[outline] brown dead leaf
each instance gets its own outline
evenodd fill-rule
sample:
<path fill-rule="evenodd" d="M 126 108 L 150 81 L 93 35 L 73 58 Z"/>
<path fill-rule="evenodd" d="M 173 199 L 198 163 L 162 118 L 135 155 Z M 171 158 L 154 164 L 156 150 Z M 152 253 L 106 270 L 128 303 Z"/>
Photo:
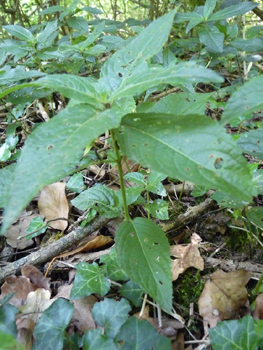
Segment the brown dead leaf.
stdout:
<path fill-rule="evenodd" d="M 54 299 L 50 300 L 51 292 L 42 288 L 39 288 L 33 292 L 30 292 L 27 297 L 25 305 L 22 305 L 19 309 L 22 314 L 22 318 L 27 318 L 31 320 L 36 324 L 38 321 L 44 310 L 45 311 L 54 301 Z"/>
<path fill-rule="evenodd" d="M 50 185 L 46 186 L 41 190 L 38 202 L 38 206 L 40 214 L 45 216 L 47 221 L 52 220 L 59 218 L 63 218 L 68 219 L 69 207 L 67 199 L 65 193 L 65 183 L 56 182 Z M 67 228 L 68 224 L 66 220 L 59 220 L 55 221 L 49 222 L 49 226 L 55 229 L 63 231 Z"/>
<path fill-rule="evenodd" d="M 184 272 L 187 268 L 192 267 L 202 270 L 204 269 L 204 261 L 200 255 L 198 248 L 200 241 L 202 240 L 198 234 L 193 233 L 191 237 L 191 243 L 186 246 L 184 245 L 175 245 L 170 247 L 171 255 L 178 259 L 172 261 L 172 275 L 173 273 L 172 281 L 176 280 L 180 274 Z"/>
<path fill-rule="evenodd" d="M 135 172 L 138 170 L 139 166 L 139 164 L 138 164 L 133 161 L 129 159 L 125 156 L 126 157 L 122 158 L 121 163 L 123 173 L 126 174 L 129 172 Z M 118 177 L 118 169 L 117 165 L 113 167 L 110 172 L 110 177 Z"/>
<path fill-rule="evenodd" d="M 21 268 L 21 274 L 24 276 L 29 278 L 31 282 L 39 288 L 43 288 L 50 291 L 49 283 L 50 279 L 51 278 L 45 278 L 41 271 L 38 270 L 35 266 L 31 265 L 26 265 Z"/>
<path fill-rule="evenodd" d="M 7 239 L 7 243 L 12 247 L 21 250 L 31 246 L 31 245 L 35 242 L 31 239 L 27 241 L 25 237 L 18 239 L 18 237 L 23 236 L 25 236 L 26 232 L 32 219 L 38 216 L 37 214 L 32 214 L 31 210 L 30 212 L 23 211 L 19 217 L 15 224 L 11 225 L 9 229 L 4 234 Z"/>
<path fill-rule="evenodd" d="M 15 294 L 9 302 L 13 305 L 17 307 L 19 307 L 24 304 L 25 304 L 27 297 L 30 292 L 35 291 L 38 287 L 30 282 L 29 278 L 28 278 L 24 276 L 20 276 L 18 277 L 14 275 L 5 278 L 5 283 L 2 285 L 1 290 L 1 299 L 3 298 L 10 293 L 15 293 Z"/>
<path fill-rule="evenodd" d="M 242 310 L 241 308 L 247 304 L 247 291 L 245 287 L 250 278 L 249 274 L 245 270 L 241 269 L 227 273 L 221 270 L 219 270 L 212 274 L 210 278 L 206 283 L 198 302 L 199 312 L 203 319 L 209 323 L 211 328 L 215 327 L 219 321 L 235 319 L 241 314 Z"/>
<path fill-rule="evenodd" d="M 254 319 L 259 320 L 259 319 L 262 320 L 263 318 L 263 293 L 259 293 L 261 294 L 258 294 L 255 300 L 255 309 L 253 315 Z"/>

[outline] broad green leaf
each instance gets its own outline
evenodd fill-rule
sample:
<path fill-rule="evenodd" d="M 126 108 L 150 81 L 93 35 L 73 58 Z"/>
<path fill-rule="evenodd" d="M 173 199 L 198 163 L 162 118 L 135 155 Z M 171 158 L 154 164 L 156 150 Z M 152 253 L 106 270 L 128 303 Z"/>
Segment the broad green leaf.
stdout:
<path fill-rule="evenodd" d="M 122 97 L 139 94 L 152 87 L 162 84 L 169 84 L 173 85 L 203 82 L 223 82 L 223 78 L 213 71 L 197 65 L 194 61 L 187 62 L 183 62 L 168 68 L 149 68 L 146 63 L 142 62 L 140 66 L 133 70 L 122 85 L 116 90 L 109 99 L 109 101 Z"/>
<path fill-rule="evenodd" d="M 18 310 L 16 307 L 10 304 L 5 304 L 0 307 L 0 332 L 11 335 L 15 337 L 16 337 L 17 333 L 16 323 L 15 316 L 17 314 Z"/>
<path fill-rule="evenodd" d="M 1 350 L 26 350 L 24 346 L 18 341 L 17 341 L 15 337 L 10 334 L 5 333 L 1 331 L 0 332 L 1 345 L 0 346 Z"/>
<path fill-rule="evenodd" d="M 59 75 L 55 74 L 53 75 L 49 75 L 42 78 L 35 82 L 34 84 L 42 87 L 46 87 L 55 91 L 61 92 L 64 96 L 73 99 L 78 102 L 93 105 L 98 105 L 101 99 L 97 91 L 98 89 L 98 83 L 95 79 L 76 76 L 67 74 L 63 74 Z"/>
<path fill-rule="evenodd" d="M 157 199 L 150 203 L 145 205 L 145 209 L 154 217 L 160 220 L 167 220 L 169 219 L 168 210 L 168 203 L 165 201 L 161 199 Z"/>
<path fill-rule="evenodd" d="M 259 38 L 247 39 L 238 38 L 232 41 L 231 42 L 231 46 L 233 46 L 237 49 L 242 51 L 251 52 L 258 52 L 262 50 L 263 50 L 263 42 Z"/>
<path fill-rule="evenodd" d="M 227 102 L 221 119 L 221 124 L 225 125 L 226 124 L 230 123 L 236 119 L 240 117 L 240 121 L 251 117 L 252 112 L 259 110 L 263 108 L 263 101 L 262 97 L 263 91 L 263 76 L 259 76 L 252 79 L 240 87 L 232 94 L 230 98 Z"/>
<path fill-rule="evenodd" d="M 212 52 L 217 53 L 223 52 L 223 48 L 224 36 L 215 26 L 205 26 L 207 27 L 200 28 L 199 34 L 200 42 L 201 42 L 206 46 L 208 50 Z"/>
<path fill-rule="evenodd" d="M 102 22 L 95 26 L 93 32 L 91 33 L 89 33 L 88 38 L 84 41 L 78 44 L 82 49 L 84 49 L 91 45 L 100 35 L 102 32 L 105 26 L 105 22 Z"/>
<path fill-rule="evenodd" d="M 258 4 L 251 2 L 239 2 L 241 3 L 235 5 L 229 6 L 211 15 L 211 16 L 209 19 L 209 21 L 217 21 L 235 16 L 241 15 L 246 13 L 250 11 L 254 8 L 258 6 Z"/>
<path fill-rule="evenodd" d="M 33 78 L 45 75 L 45 74 L 39 71 L 35 70 L 26 71 L 24 67 L 20 66 L 11 69 L 11 68 L 6 66 L 4 67 L 5 71 L 0 72 L 0 85 L 4 85 L 13 83 L 18 81 L 21 80 Z"/>
<path fill-rule="evenodd" d="M 190 20 L 186 28 L 186 34 L 190 32 L 190 30 L 196 26 L 201 23 L 205 20 L 203 16 L 201 14 L 194 12 L 193 12 L 189 14 L 190 16 Z"/>
<path fill-rule="evenodd" d="M 142 218 L 136 218 L 132 221 L 124 222 L 118 228 L 115 238 L 117 255 L 121 266 L 134 283 L 138 284 L 163 308 L 168 312 L 171 312 L 172 302 L 172 290 L 171 265 L 169 243 L 163 231 L 152 221 Z"/>
<path fill-rule="evenodd" d="M 2 228 L 2 233 L 10 226 L 30 200 L 40 191 L 42 187 L 58 180 L 73 172 L 75 166 L 79 161 L 83 154 L 85 147 L 89 144 L 97 137 L 109 129 L 118 127 L 121 119 L 129 110 L 133 110 L 134 106 L 130 99 L 120 100 L 113 104 L 111 108 L 102 112 L 98 112 L 88 105 L 81 104 L 77 106 L 66 108 L 48 122 L 40 125 L 28 138 L 23 148 L 6 194 L 7 204 L 4 215 L 4 222 Z"/>
<path fill-rule="evenodd" d="M 210 93 L 204 94 L 206 93 L 174 93 L 176 94 L 171 94 L 163 98 L 152 106 L 147 112 L 153 112 L 157 113 L 159 112 L 164 113 L 168 113 L 176 115 L 199 114 L 203 115 L 205 111 L 206 107 L 206 103 L 208 102 L 211 97 Z"/>
<path fill-rule="evenodd" d="M 122 87 L 126 85 L 126 81 L 133 70 L 152 56 L 160 51 L 167 40 L 176 10 L 173 10 L 153 22 L 141 32 L 138 36 L 122 49 L 113 54 L 103 66 L 101 70 L 101 77 L 100 81 L 108 92 L 115 92 L 118 88 L 122 91 Z"/>
<path fill-rule="evenodd" d="M 243 152 L 254 156 L 262 160 L 263 160 L 263 145 L 262 141 L 263 137 L 263 129 L 257 129 L 241 134 L 240 138 L 237 140 L 237 144 L 243 151 Z"/>
<path fill-rule="evenodd" d="M 226 134 L 225 129 L 216 122 L 205 116 L 188 115 L 187 117 L 168 114 L 135 114 L 127 115 L 122 121 L 123 129 L 119 136 L 119 141 L 123 150 L 127 156 L 142 165 L 163 173 L 168 176 L 182 180 L 187 180 L 203 186 L 221 190 L 245 201 L 250 201 L 255 192 L 252 182 L 252 177 L 246 162 L 240 151 L 236 146 L 230 135 Z M 221 168 L 217 168 L 217 161 L 223 159 Z"/>
<path fill-rule="evenodd" d="M 115 192 L 106 186 L 102 185 L 103 186 L 96 186 L 88 189 L 84 191 L 78 196 L 71 201 L 74 206 L 81 210 L 85 210 L 92 206 L 94 209 L 97 204 L 96 210 L 101 213 L 100 214 L 110 218 L 118 217 L 122 214 L 122 209 L 119 204 L 119 199 Z"/>
<path fill-rule="evenodd" d="M 209 330 L 210 339 L 213 350 L 240 350 L 242 349 L 257 350 L 260 342 L 263 336 L 256 335 L 255 328 L 256 321 L 250 315 L 238 320 L 225 321 L 221 322 L 214 328 Z"/>
<path fill-rule="evenodd" d="M 131 281 L 126 282 L 128 283 L 123 284 L 119 291 L 120 294 L 125 298 L 131 301 L 136 307 L 140 307 L 142 303 L 142 296 L 144 291 L 143 290 L 138 284 Z"/>
<path fill-rule="evenodd" d="M 92 14 L 98 15 L 99 14 L 104 14 L 102 13 L 104 12 L 99 9 L 95 7 L 85 6 L 81 8 L 82 11 L 86 11 Z"/>
<path fill-rule="evenodd" d="M 27 29 L 18 25 L 6 25 L 2 27 L 9 33 L 9 34 L 27 42 L 34 42 L 35 40 L 35 39 L 32 33 Z"/>
<path fill-rule="evenodd" d="M 0 208 L 3 208 L 6 204 L 6 200 L 7 190 L 10 185 L 11 179 L 16 165 L 14 164 L 10 164 L 12 165 L 7 166 L 2 169 L 0 169 Z"/>
<path fill-rule="evenodd" d="M 157 333 L 157 332 L 151 324 L 145 320 L 139 320 L 133 315 L 122 327 L 116 338 L 117 341 L 122 341 L 122 350 L 138 350 L 136 349 L 145 350 L 157 349 L 160 350 L 172 350 L 171 344 L 170 340 Z"/>
<path fill-rule="evenodd" d="M 135 186 L 132 186 L 125 189 L 126 197 L 126 203 L 128 206 L 132 204 L 144 203 L 145 201 L 141 194 L 143 190 L 144 189 L 140 186 Z M 123 203 L 121 190 L 117 190 L 119 191 L 116 191 L 116 195 L 118 196 L 120 205 L 124 206 L 123 205 Z"/>
<path fill-rule="evenodd" d="M 205 19 L 207 20 L 212 13 L 216 6 L 217 0 L 206 0 L 204 7 L 204 12 L 203 14 Z"/>
<path fill-rule="evenodd" d="M 142 188 L 144 188 L 146 184 L 146 182 L 144 178 L 144 175 L 140 173 L 136 172 L 132 172 L 127 174 L 124 176 L 124 180 L 125 179 L 132 182 L 142 186 Z"/>
<path fill-rule="evenodd" d="M 81 172 L 79 172 L 70 177 L 69 181 L 67 182 L 66 187 L 67 189 L 73 192 L 78 193 L 83 192 L 81 191 L 85 190 L 85 185 L 83 181 L 83 176 Z"/>
<path fill-rule="evenodd" d="M 57 12 L 60 12 L 64 10 L 65 8 L 63 6 L 55 5 L 57 6 L 52 6 L 47 8 L 39 13 L 39 15 L 50 14 Z"/>
<path fill-rule="evenodd" d="M 53 22 L 48 22 L 44 30 L 40 32 L 37 36 L 38 49 L 39 48 L 41 48 L 49 46 L 56 37 L 58 34 L 57 27 L 58 29 L 57 22 L 58 21 L 51 21 Z"/>
<path fill-rule="evenodd" d="M 231 196 L 231 194 L 220 191 L 217 191 L 211 195 L 211 198 L 214 200 L 222 207 L 234 209 L 242 208 L 248 205 L 250 203 L 247 201 L 243 201 L 238 198 L 232 194 Z"/>
<path fill-rule="evenodd" d="M 105 255 L 100 258 L 100 263 L 105 265 L 101 266 L 101 269 L 107 278 L 114 281 L 125 281 L 129 280 L 129 278 L 121 268 L 117 258 L 116 249 L 112 248 L 109 255 Z"/>
<path fill-rule="evenodd" d="M 84 350 L 118 350 L 122 348 L 118 344 L 114 342 L 114 340 L 102 334 L 102 333 L 101 329 L 92 329 L 85 333 L 83 337 L 83 346 Z"/>
<path fill-rule="evenodd" d="M 246 216 L 248 220 L 256 226 L 260 227 L 262 230 L 263 226 L 263 219 L 262 221 L 263 215 L 263 208 L 261 207 L 254 207 L 246 211 Z"/>
<path fill-rule="evenodd" d="M 116 301 L 112 299 L 105 298 L 104 301 L 99 302 L 95 304 L 92 310 L 92 315 L 95 322 L 100 326 L 105 328 L 105 335 L 113 339 L 114 339 L 119 331 L 120 327 L 125 323 L 128 318 L 128 314 L 131 310 L 129 303 L 126 299 L 121 299 L 120 301 Z"/>
<path fill-rule="evenodd" d="M 43 313 L 38 322 L 34 330 L 33 335 L 35 339 L 35 342 L 31 350 L 62 350 L 65 335 L 65 331 L 71 319 L 74 310 L 74 306 L 68 301 L 59 297 L 48 309 L 46 309 Z"/>
<path fill-rule="evenodd" d="M 99 267 L 97 263 L 88 264 L 84 262 L 81 262 L 76 265 L 77 271 L 72 289 L 71 288 L 70 299 L 77 299 L 85 297 L 90 295 L 94 293 L 98 293 L 99 295 L 103 296 L 109 291 L 110 287 L 110 282 L 108 282 L 103 273 Z"/>

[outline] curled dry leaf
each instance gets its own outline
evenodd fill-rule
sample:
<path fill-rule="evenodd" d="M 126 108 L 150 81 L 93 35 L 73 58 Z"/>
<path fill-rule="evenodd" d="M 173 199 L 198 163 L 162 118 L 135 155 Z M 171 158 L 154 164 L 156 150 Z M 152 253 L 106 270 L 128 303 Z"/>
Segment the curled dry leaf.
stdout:
<path fill-rule="evenodd" d="M 65 184 L 58 182 L 53 184 L 46 186 L 41 190 L 38 202 L 38 206 L 40 214 L 45 216 L 47 221 L 56 219 L 61 218 L 68 219 L 69 207 L 67 199 L 65 193 Z M 67 228 L 68 224 L 66 220 L 59 220 L 55 221 L 50 221 L 49 226 L 55 229 L 63 231 Z"/>
<path fill-rule="evenodd" d="M 198 246 L 202 239 L 197 233 L 193 233 L 191 237 L 191 243 L 187 245 L 175 245 L 170 247 L 171 255 L 177 259 L 172 261 L 172 275 L 173 273 L 172 279 L 173 281 L 177 279 L 179 275 L 184 272 L 187 268 L 192 267 L 202 270 L 204 269 L 204 261 L 200 255 L 198 248 Z"/>
<path fill-rule="evenodd" d="M 243 312 L 242 307 L 247 304 L 247 291 L 245 287 L 250 278 L 249 274 L 245 270 L 242 269 L 227 273 L 221 270 L 219 270 L 212 274 L 210 278 L 206 283 L 198 302 L 199 312 L 203 319 L 209 323 L 211 328 L 214 328 L 220 321 L 238 318 Z"/>
<path fill-rule="evenodd" d="M 30 212 L 23 211 L 19 217 L 15 224 L 11 225 L 9 229 L 4 234 L 7 239 L 7 243 L 12 247 L 17 249 L 20 250 L 24 249 L 32 245 L 35 242 L 31 239 L 27 241 L 26 242 L 26 237 L 24 237 L 20 239 L 18 239 L 18 237 L 23 236 L 25 236 L 27 230 L 32 219 L 38 216 L 37 214 L 32 214 L 31 210 Z"/>

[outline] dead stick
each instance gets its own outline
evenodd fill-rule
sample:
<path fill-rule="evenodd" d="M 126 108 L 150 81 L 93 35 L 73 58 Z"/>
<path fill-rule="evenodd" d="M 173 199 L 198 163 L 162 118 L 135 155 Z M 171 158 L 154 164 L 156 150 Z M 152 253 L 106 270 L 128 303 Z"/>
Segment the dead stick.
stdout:
<path fill-rule="evenodd" d="M 95 231 L 101 228 L 106 224 L 112 219 L 98 217 L 100 218 L 94 220 L 89 226 L 82 228 L 80 227 L 71 232 L 55 242 L 50 244 L 46 247 L 44 247 L 35 252 L 12 263 L 0 269 L 0 283 L 4 282 L 4 278 L 10 275 L 15 274 L 19 272 L 22 266 L 29 265 L 39 265 L 44 263 L 52 259 L 60 254 L 67 249 Z"/>

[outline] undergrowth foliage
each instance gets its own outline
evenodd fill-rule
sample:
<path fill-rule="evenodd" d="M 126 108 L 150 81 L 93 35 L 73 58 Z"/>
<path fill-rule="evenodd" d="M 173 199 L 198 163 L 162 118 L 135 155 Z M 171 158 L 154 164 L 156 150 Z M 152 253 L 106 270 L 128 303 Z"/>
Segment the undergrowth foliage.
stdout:
<path fill-rule="evenodd" d="M 144 190 L 164 196 L 160 181 L 167 177 L 183 181 L 188 180 L 204 189 L 215 189 L 214 198 L 222 205 L 232 208 L 243 208 L 259 193 L 259 177 L 248 165 L 241 152 L 255 153 L 254 146 L 258 145 L 256 157 L 262 157 L 262 149 L 257 142 L 262 136 L 262 129 L 258 129 L 256 135 L 251 132 L 237 140 L 226 133 L 225 124 L 238 125 L 251 117 L 251 113 L 263 107 L 262 90 L 263 79 L 256 70 L 246 70 L 248 81 L 241 86 L 238 81 L 228 89 L 221 88 L 224 79 L 215 69 L 228 57 L 240 59 L 242 51 L 245 66 L 247 61 L 256 59 L 251 54 L 263 48 L 262 40 L 255 37 L 238 39 L 238 26 L 233 22 L 227 22 L 228 18 L 246 13 L 257 5 L 250 2 L 243 2 L 215 11 L 216 1 L 208 0 L 205 5 L 190 13 L 182 14 L 175 9 L 154 21 L 146 27 L 138 29 L 138 34 L 125 40 L 116 35 L 109 35 L 107 21 L 97 20 L 91 25 L 81 20 L 73 35 L 61 38 L 59 34 L 60 22 L 56 20 L 43 24 L 41 28 L 26 29 L 18 25 L 7 25 L 3 27 L 10 36 L 0 43 L 1 50 L 0 61 L 2 65 L 0 77 L 2 103 L 16 105 L 10 112 L 9 122 L 15 120 L 1 149 L 1 160 L 3 164 L 14 159 L 13 151 L 17 142 L 14 130 L 20 126 L 19 118 L 29 103 L 40 98 L 46 98 L 48 102 L 57 93 L 61 94 L 65 103 L 64 108 L 46 122 L 34 128 L 17 157 L 16 164 L 6 165 L 1 171 L 1 205 L 4 209 L 2 235 L 16 219 L 27 204 L 43 187 L 92 164 L 94 160 L 89 154 L 95 139 L 109 130 L 114 160 L 118 166 L 121 189 L 118 194 L 105 186 L 95 187 L 82 192 L 71 203 L 82 211 L 92 206 L 100 215 L 112 218 L 125 216 L 116 234 L 116 258 L 126 279 L 131 280 L 142 291 L 149 294 L 167 313 L 172 313 L 172 283 L 169 242 L 160 227 L 148 218 L 130 218 L 129 206 L 137 201 Z M 132 327 L 146 335 L 149 330 L 144 322 L 138 329 L 138 319 L 128 318 L 129 306 L 124 299 L 120 303 L 124 304 L 119 313 L 124 318 L 111 328 L 95 307 L 93 312 L 100 326 L 105 326 L 106 332 L 103 336 L 98 329 L 83 336 L 84 349 L 96 349 L 90 345 L 96 337 L 98 344 L 104 340 L 115 349 Z M 109 291 L 109 283 L 98 265 L 81 263 L 77 268 L 76 280 L 71 295 L 72 299 L 82 297 L 95 292 L 103 296 Z M 66 301 L 58 300 L 43 315 L 34 332 L 36 342 L 33 349 L 42 349 L 41 340 L 46 330 L 47 319 L 55 319 L 58 312 L 63 309 L 63 317 L 56 329 L 55 339 L 60 339 L 59 345 L 53 342 L 51 349 L 62 349 L 64 333 L 72 315 L 72 307 Z M 125 189 L 121 161 L 124 155 L 152 171 L 150 181 L 146 182 L 141 173 L 131 173 L 126 177 L 136 185 L 132 190 Z M 186 33 L 195 28 L 199 36 L 193 40 L 178 40 L 169 36 L 172 29 L 188 21 Z M 167 86 L 178 87 L 183 91 L 167 96 L 155 103 L 146 102 L 147 98 L 152 92 L 165 90 Z M 203 113 L 207 102 L 218 108 L 225 107 L 220 121 L 213 120 Z M 199 58 L 189 60 L 184 57 L 183 49 L 202 45 Z M 198 83 L 212 84 L 214 92 L 204 93 L 194 92 Z M 151 338 L 149 349 L 157 342 L 166 350 L 170 345 L 156 334 Z M 226 104 L 217 100 L 226 93 L 231 96 Z M 92 276 L 99 276 L 100 283 L 92 286 Z M 111 304 L 110 313 L 119 312 Z M 208 59 L 214 70 L 206 68 Z M 102 54 L 109 56 L 106 61 L 100 59 Z M 85 77 L 80 76 L 87 72 L 94 72 Z M 127 343 L 122 349 L 132 349 Z M 105 298 L 104 304 L 114 302 Z M 138 338 L 138 345 L 143 340 Z"/>

